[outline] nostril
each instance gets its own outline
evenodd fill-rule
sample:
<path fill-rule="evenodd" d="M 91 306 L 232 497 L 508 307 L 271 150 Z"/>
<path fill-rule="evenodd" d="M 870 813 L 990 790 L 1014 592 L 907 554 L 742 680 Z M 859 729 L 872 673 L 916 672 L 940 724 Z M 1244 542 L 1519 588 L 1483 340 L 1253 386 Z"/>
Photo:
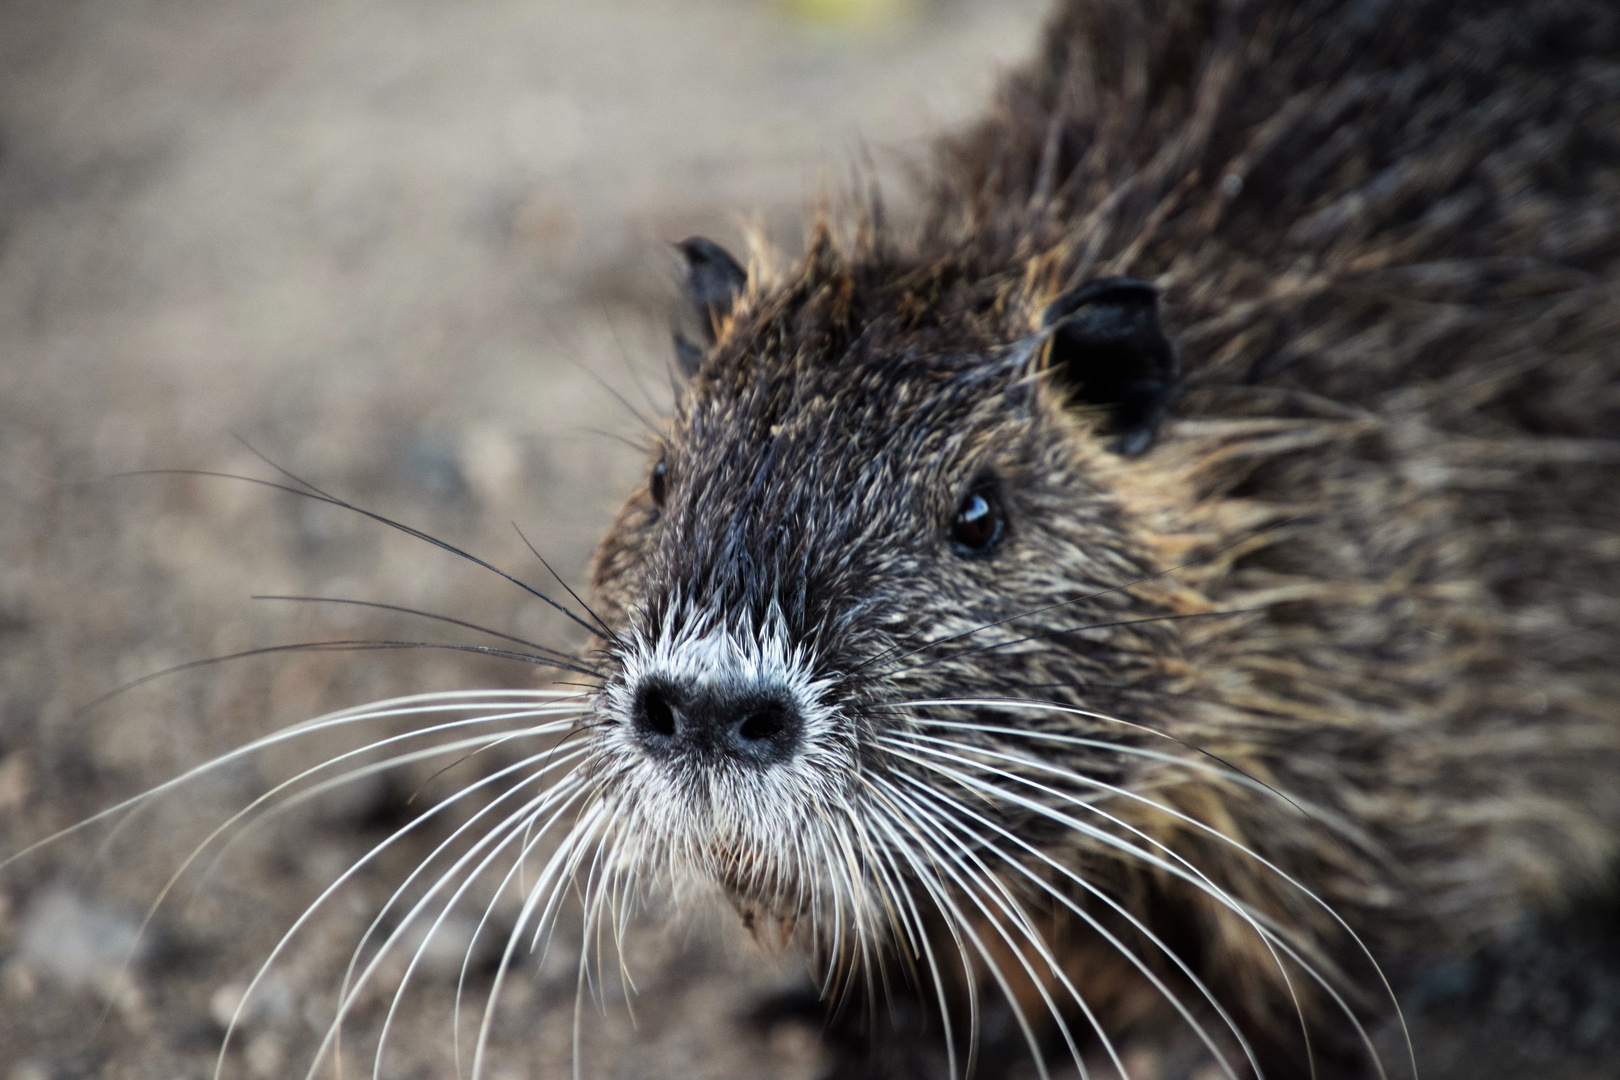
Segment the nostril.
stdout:
<path fill-rule="evenodd" d="M 781 706 L 774 704 L 754 711 L 747 714 L 736 728 L 738 737 L 745 742 L 760 742 L 772 740 L 784 734 L 788 726 L 785 712 Z"/>
<path fill-rule="evenodd" d="M 675 709 L 664 689 L 655 684 L 648 684 L 639 697 L 636 719 L 644 733 L 670 738 L 676 734 L 677 720 Z"/>
<path fill-rule="evenodd" d="M 727 727 L 726 749 L 736 758 L 762 766 L 786 762 L 795 755 L 802 733 L 803 721 L 795 705 L 788 701 L 752 695 L 752 699 L 734 703 L 730 715 L 734 718 Z"/>

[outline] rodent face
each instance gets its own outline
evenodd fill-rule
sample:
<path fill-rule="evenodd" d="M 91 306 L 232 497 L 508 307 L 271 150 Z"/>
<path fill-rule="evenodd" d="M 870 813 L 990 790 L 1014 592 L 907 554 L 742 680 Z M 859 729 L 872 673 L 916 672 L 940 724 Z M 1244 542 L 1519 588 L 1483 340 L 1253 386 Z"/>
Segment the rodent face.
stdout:
<path fill-rule="evenodd" d="M 648 480 L 624 509 L 598 555 L 596 585 L 614 633 L 593 764 L 635 844 L 633 859 L 681 879 L 718 881 L 750 919 L 763 910 L 789 926 L 807 910 L 866 929 L 890 865 L 849 856 L 902 840 L 881 835 L 924 794 L 895 779 L 928 780 L 902 742 L 923 718 L 1008 724 L 992 705 L 947 705 L 951 698 L 1031 698 L 1108 712 L 1157 669 L 1154 627 L 1126 635 L 1094 624 L 1116 624 L 1140 608 L 1124 587 L 1145 575 L 1122 533 L 1121 514 L 1084 467 L 1100 439 L 1071 409 L 1046 367 L 1046 336 L 1032 334 L 1008 344 L 961 351 L 931 350 L 870 336 L 831 356 L 790 354 L 737 334 L 707 357 L 689 384 L 648 467 Z M 994 733 L 957 731 L 960 742 L 996 743 Z M 1129 732 L 1097 723 L 1099 740 L 1129 739 Z M 1080 768 L 1114 771 L 1104 751 Z"/>

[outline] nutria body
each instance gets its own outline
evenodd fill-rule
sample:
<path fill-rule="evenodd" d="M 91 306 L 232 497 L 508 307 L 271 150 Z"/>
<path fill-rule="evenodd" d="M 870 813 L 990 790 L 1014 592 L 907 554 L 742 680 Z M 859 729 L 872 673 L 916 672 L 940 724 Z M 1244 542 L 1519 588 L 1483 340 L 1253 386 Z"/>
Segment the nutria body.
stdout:
<path fill-rule="evenodd" d="M 1176 1029 L 1203 1031 L 1235 1075 L 1352 1075 L 1370 1066 L 1356 1023 L 1389 1007 L 1371 959 L 1467 955 L 1539 912 L 1611 886 L 1620 834 L 1620 344 L 1620 16 L 1606 3 L 1225 3 L 1071 0 L 981 127 L 941 146 L 921 226 L 892 231 L 873 207 L 815 225 L 805 257 L 781 268 L 761 252 L 746 270 L 703 240 L 683 246 L 706 337 L 678 345 L 685 381 L 648 473 L 600 548 L 594 571 L 605 673 L 585 762 L 611 867 L 677 888 L 718 886 L 756 930 L 797 939 L 837 1001 L 916 1000 L 941 1055 L 896 1053 L 876 1027 L 865 1069 L 995 1066 L 972 1021 L 996 1010 L 1051 1062 Z"/>

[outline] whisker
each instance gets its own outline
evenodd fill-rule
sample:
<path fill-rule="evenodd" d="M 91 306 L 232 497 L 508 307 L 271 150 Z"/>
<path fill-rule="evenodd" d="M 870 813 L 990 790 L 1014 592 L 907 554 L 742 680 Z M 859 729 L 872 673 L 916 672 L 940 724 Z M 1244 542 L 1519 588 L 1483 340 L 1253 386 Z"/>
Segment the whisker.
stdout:
<path fill-rule="evenodd" d="M 623 647 L 623 642 L 607 623 L 577 594 L 538 551 L 534 544 L 528 538 L 514 520 L 511 524 L 520 539 L 535 557 L 557 582 L 590 616 L 600 627 L 603 633 L 615 646 Z"/>
<path fill-rule="evenodd" d="M 1129 1080 L 1129 1075 L 1113 1044 L 1089 1005 L 1058 962 L 1055 955 L 1005 882 L 974 851 L 951 834 L 952 820 L 927 810 L 911 798 L 891 789 L 892 794 L 910 806 L 920 822 L 928 822 L 936 836 L 949 839 L 959 854 L 946 854 L 965 875 L 980 882 L 980 888 L 1016 927 L 1048 970 L 1062 985 L 1076 1003 L 1122 1078 Z M 1089 1072 L 1072 1032 L 1029 959 L 975 894 L 969 893 L 973 901 L 992 923 L 1014 953 L 1040 995 L 1068 1047 L 1083 1080 L 1089 1080 Z M 986 844 L 986 849 L 1004 862 L 1013 863 L 998 847 Z M 963 858 L 977 867 L 977 876 L 964 865 Z"/>
<path fill-rule="evenodd" d="M 969 1039 L 963 1075 L 972 1075 L 977 1058 L 980 1033 L 980 1011 L 977 982 L 973 977 L 972 959 L 957 920 L 961 914 L 943 903 L 943 885 L 922 860 L 914 843 L 901 842 L 896 830 L 904 827 L 904 820 L 894 813 L 893 804 L 876 807 L 883 812 L 877 821 L 889 839 L 889 849 L 900 854 L 911 869 L 910 877 L 927 892 L 957 948 L 968 999 Z M 873 789 L 890 785 L 873 783 Z M 943 988 L 939 991 L 943 1002 Z M 875 792 L 880 799 L 881 792 Z"/>
<path fill-rule="evenodd" d="M 910 707 L 914 706 L 1027 708 L 1064 713 L 1117 725 L 1175 743 L 1219 764 L 1222 768 L 1218 771 L 1204 764 L 1104 740 L 1092 740 L 1056 732 L 1048 732 L 927 718 L 928 725 L 1004 734 L 1089 747 L 1178 763 L 1190 768 L 1200 768 L 1270 795 L 1286 803 L 1305 816 L 1321 820 L 1290 796 L 1205 748 L 1167 732 L 1109 714 L 1055 702 L 1031 699 L 981 697 L 977 698 L 937 698 L 891 703 L 890 707 Z"/>
<path fill-rule="evenodd" d="M 563 804 L 578 794 L 578 786 L 565 781 L 531 798 L 492 827 L 476 844 L 442 872 L 433 886 L 404 914 L 399 925 L 382 942 L 358 977 L 353 973 L 361 952 L 359 945 L 351 958 L 340 997 L 340 1005 L 328 1037 L 335 1059 L 342 1024 L 350 1008 L 397 943 L 441 890 L 465 870 L 465 876 L 443 903 L 399 981 L 379 1035 L 374 1060 L 374 1079 L 380 1065 L 393 1019 L 423 949 L 464 896 L 519 835 L 519 826 L 552 805 Z M 402 885 L 389 900 L 390 907 L 403 891 Z M 381 924 L 379 919 L 368 928 L 367 937 Z M 316 1060 L 316 1066 L 325 1052 L 326 1042 Z"/>
<path fill-rule="evenodd" d="M 481 1021 L 475 1045 L 472 1076 L 476 1080 L 480 1077 L 500 991 L 507 975 L 515 949 L 525 935 L 524 926 L 532 915 L 543 894 L 542 890 L 554 867 L 560 867 L 555 879 L 559 884 L 573 878 L 587 840 L 596 833 L 609 811 L 603 802 L 594 800 L 566 835 L 566 840 L 548 861 L 536 884 L 527 897 L 501 957 Z M 560 886 L 552 889 L 542 918 L 536 929 L 537 935 L 543 930 L 562 893 Z M 576 1056 L 574 1072 L 577 1078 L 578 1064 Z"/>
<path fill-rule="evenodd" d="M 0 870 L 39 849 L 115 817 L 119 818 L 114 834 L 128 822 L 143 804 L 149 804 L 162 795 L 206 774 L 285 741 L 333 727 L 401 715 L 486 707 L 482 702 L 490 698 L 509 697 L 557 702 L 583 699 L 580 694 L 547 690 L 499 690 L 434 692 L 384 700 L 333 712 L 287 726 L 185 771 L 138 794 L 120 801 L 22 848 L 0 861 Z M 112 841 L 110 835 L 102 844 L 103 848 Z"/>
<path fill-rule="evenodd" d="M 597 844 L 593 853 L 581 897 L 581 945 L 577 968 L 576 990 L 571 1035 L 571 1052 L 576 1078 L 580 1071 L 580 1050 L 583 1022 L 583 1008 L 585 996 L 590 990 L 590 962 L 593 952 L 592 934 L 596 934 L 595 953 L 598 958 L 597 983 L 596 991 L 591 996 L 598 1002 L 599 1008 L 605 1007 L 605 989 L 600 970 L 602 881 L 599 876 L 605 850 L 611 844 Z M 610 835 L 614 823 L 619 817 L 621 810 L 617 807 L 604 826 L 604 835 Z M 531 943 L 531 953 L 537 945 Z"/>
<path fill-rule="evenodd" d="M 560 661 L 532 654 L 481 646 L 444 643 L 393 641 L 365 639 L 340 639 L 267 646 L 185 662 L 131 680 L 74 709 L 73 718 L 80 718 L 113 699 L 142 685 L 167 676 L 211 665 L 257 656 L 297 651 L 320 652 L 348 652 L 381 651 L 413 648 L 468 652 L 521 661 L 537 666 L 552 667 L 591 677 L 600 677 L 600 673 L 569 661 Z"/>
<path fill-rule="evenodd" d="M 506 834 L 504 840 L 492 847 L 488 855 L 469 871 L 462 883 L 445 902 L 423 936 L 400 978 L 379 1034 L 373 1069 L 373 1080 L 379 1077 L 388 1034 L 411 977 L 434 936 L 466 893 L 518 832 L 516 826 L 503 823 L 496 830 Z M 387 952 L 393 939 L 404 932 L 441 886 L 456 874 L 464 861 L 465 856 L 443 872 L 438 883 L 407 913 L 394 933 L 379 948 L 375 960 L 380 961 Z M 465 829 L 465 825 L 442 843 L 419 864 L 418 869 L 397 888 L 384 909 L 368 929 L 367 938 L 380 923 L 383 916 L 419 872 L 424 869 Z M 545 813 L 547 798 L 567 798 L 559 793 L 565 781 L 554 785 L 537 796 L 511 816 L 530 821 L 539 813 Z M 561 761 L 527 777 L 512 789 L 520 791 Z M 345 991 L 348 985 L 348 978 L 365 942 L 365 937 L 356 947 L 345 980 Z M 354 986 L 357 992 L 367 982 L 364 972 Z"/>
<path fill-rule="evenodd" d="M 974 945 L 989 972 L 1002 990 L 1031 1051 L 1038 1075 L 1043 1080 L 1051 1080 L 1038 1040 L 1006 977 L 965 915 L 946 892 L 924 879 L 924 884 L 942 911 L 950 911 L 962 931 Z M 937 855 L 929 860 L 945 872 L 985 916 L 987 921 L 1006 942 L 1025 968 L 1032 981 L 1038 985 L 1039 981 L 1028 963 L 996 918 L 986 910 L 962 876 L 960 871 L 941 865 L 937 856 L 949 854 L 925 842 L 924 849 Z M 915 827 L 906 819 L 895 814 L 894 822 L 918 838 Z M 879 797 L 898 794 L 891 787 Z M 1085 1076 L 1084 1064 L 1081 1064 L 1082 1075 Z"/>
<path fill-rule="evenodd" d="M 535 755 L 534 759 L 516 763 L 484 779 L 465 786 L 401 827 L 375 845 L 328 885 L 321 892 L 292 923 L 266 957 L 247 986 L 227 1027 L 216 1062 L 215 1077 L 221 1074 L 230 1039 L 253 992 L 267 975 L 277 959 L 297 934 L 338 890 L 384 852 L 439 813 L 480 789 L 530 765 L 545 755 Z M 476 814 L 440 845 L 449 844 L 492 808 L 514 793 L 523 790 L 520 783 Z M 334 1036 L 330 1033 L 319 1046 L 311 1066 L 312 1077 Z M 339 1025 L 354 997 L 352 993 L 340 997 L 334 1029 Z M 383 957 L 380 951 L 361 979 L 362 983 Z M 498 828 L 479 841 L 474 850 L 493 839 L 498 833 Z M 391 899 L 372 925 L 377 925 L 392 906 Z M 541 799 L 548 797 L 555 787 L 535 797 Z M 348 986 L 349 977 L 346 973 L 344 987 Z M 408 917 L 401 927 L 409 925 Z"/>
<path fill-rule="evenodd" d="M 911 776 L 901 776 L 923 795 L 939 802 L 954 816 L 959 815 L 974 820 L 998 833 L 1076 884 L 1124 918 L 1182 971 L 1214 1009 L 1237 1040 L 1257 1078 L 1265 1076 L 1240 1029 L 1213 993 L 1182 959 L 1142 922 L 1106 893 L 1076 872 L 958 800 L 952 799 Z M 1184 1004 L 1140 958 L 1092 915 L 1046 881 L 1015 860 L 1008 860 L 1009 864 L 1020 870 L 1027 878 L 1084 921 L 1133 965 L 1181 1016 L 1219 1063 L 1223 1072 L 1232 1080 L 1239 1080 L 1213 1040 Z"/>
<path fill-rule="evenodd" d="M 582 790 L 573 773 L 534 796 L 479 837 L 470 848 L 441 873 L 438 880 L 408 911 L 358 975 L 354 974 L 359 954 L 357 947 L 345 976 L 335 1018 L 317 1049 L 309 1074 L 311 1079 L 330 1047 L 335 1043 L 344 1018 L 360 993 L 386 958 L 389 952 L 425 908 L 454 877 L 470 864 L 477 862 L 445 903 L 433 925 L 438 927 L 464 894 L 519 833 L 519 827 L 533 815 L 545 813 L 549 806 L 557 806 L 551 820 L 555 821 Z M 470 829 L 477 819 L 526 785 L 520 783 L 494 801 L 471 820 L 455 830 L 457 835 Z M 454 840 L 453 835 L 441 843 L 433 855 L 422 863 L 412 877 L 424 869 L 438 853 Z M 380 924 L 383 916 L 381 912 L 366 932 L 368 938 Z M 384 908 L 389 910 L 405 887 L 401 885 Z M 379 1042 L 379 1054 L 386 1041 L 386 1027 Z"/>
<path fill-rule="evenodd" d="M 1128 823 L 1109 815 L 1093 804 L 1072 799 L 1068 794 L 1015 774 L 994 770 L 997 774 L 1083 808 L 1142 838 L 1181 866 L 1177 866 L 1119 838 L 1014 793 L 914 757 L 896 749 L 904 743 L 887 739 L 892 751 L 968 786 L 977 786 L 1138 859 L 1199 889 L 1247 922 L 1267 942 L 1280 948 L 1334 1000 L 1357 1031 L 1381 1078 L 1387 1075 L 1369 1036 L 1351 1008 L 1328 979 L 1287 940 L 1288 932 L 1260 911 L 1231 896 L 1180 855 Z M 1064 772 L 1066 776 L 1143 803 L 1228 843 L 1253 858 L 1311 899 L 1340 925 L 1373 965 L 1387 989 L 1390 984 L 1368 948 L 1331 906 L 1262 857 L 1205 824 L 1137 794 L 1088 777 Z M 911 743 L 918 750 L 976 768 L 983 768 L 975 762 Z M 1017 760 L 1022 765 L 1040 767 L 1039 760 Z M 1292 990 L 1292 985 L 1278 957 L 1279 971 Z M 969 752 L 994 754 L 980 748 L 968 747 Z M 1399 1011 L 1391 988 L 1390 997 Z"/>
<path fill-rule="evenodd" d="M 468 820 L 454 830 L 420 861 L 417 866 L 396 888 L 394 895 L 381 908 L 357 944 L 354 955 L 356 959 L 371 936 L 382 925 L 397 898 L 431 865 L 434 860 L 479 820 L 498 806 L 550 771 L 575 760 L 589 751 L 587 747 L 573 747 L 560 756 L 555 756 L 555 749 L 532 755 L 505 767 L 490 776 L 466 785 L 453 796 L 423 814 L 428 817 L 478 789 L 538 764 L 540 768 L 524 777 L 510 788 L 474 813 Z M 533 820 L 531 815 L 525 819 L 525 843 Z"/>
<path fill-rule="evenodd" d="M 1277 937 L 1263 913 L 1252 912 L 1246 904 L 1232 897 L 1187 860 L 1156 839 L 1136 828 L 1087 804 L 1079 804 L 1141 839 L 1184 867 L 1183 871 L 1142 849 L 1073 819 L 1050 808 L 1029 802 L 1002 788 L 973 780 L 957 772 L 912 759 L 916 763 L 948 777 L 960 784 L 1016 802 L 1052 820 L 1100 841 L 1153 867 L 1186 881 L 1244 920 L 1255 932 L 1272 957 L 1295 1005 L 1302 1027 L 1306 1029 L 1304 1013 L 1293 983 L 1274 946 L 1279 945 L 1319 983 L 1331 992 L 1324 978 L 1298 953 Z M 998 770 L 991 770 L 1012 780 L 1024 779 Z M 1039 790 L 1048 790 L 1037 784 L 1031 784 Z M 955 760 L 953 755 L 938 755 Z"/>
<path fill-rule="evenodd" d="M 1388 999 L 1394 1008 L 1405 1037 L 1409 1061 L 1416 1076 L 1415 1048 L 1411 1042 L 1405 1019 L 1390 981 L 1369 947 L 1340 914 L 1320 896 L 1275 864 L 1205 823 L 1147 799 L 1139 794 L 1109 785 L 1093 778 L 1084 778 L 1092 786 L 1129 799 L 1137 800 L 1150 807 L 1172 816 L 1226 844 L 1233 846 L 1290 885 L 1308 898 L 1338 924 L 1373 968 Z M 1305 809 L 1285 794 L 1222 761 L 1223 765 L 1305 813 Z M 1019 704 L 1105 719 L 1118 719 L 1054 703 L 1031 702 Z M 947 699 L 932 703 L 946 705 L 976 704 L 993 706 L 1013 703 L 994 699 Z M 1021 762 L 1069 776 L 1075 775 L 1035 760 Z M 1042 733 L 1024 732 L 1015 729 L 1003 729 L 1006 733 L 1037 737 Z M 929 720 L 930 724 L 947 727 L 962 726 L 956 722 Z M 1208 753 L 1214 760 L 1221 761 L 1217 756 Z M 1131 726 L 1128 721 L 1116 721 Z M 974 752 L 988 752 L 976 748 Z"/>
<path fill-rule="evenodd" d="M 499 897 L 518 877 L 531 851 L 568 809 L 569 803 L 582 794 L 590 801 L 594 793 L 581 783 L 573 797 L 559 805 L 550 818 L 535 833 L 534 820 L 539 814 L 528 815 L 524 824 L 523 839 L 513 865 L 493 891 L 491 899 L 473 932 L 458 980 L 452 1026 L 455 1059 L 459 1076 L 461 1055 L 461 1002 L 473 949 L 487 926 Z M 578 819 L 541 870 L 533 888 L 520 890 L 525 898 L 538 896 L 554 866 L 573 849 L 579 829 Z M 486 1003 L 486 1013 L 492 1008 L 505 968 L 504 957 L 494 986 Z M 509 945 L 521 933 L 525 915 L 521 913 L 509 937 Z M 566 877 L 558 877 L 557 893 Z M 528 902 L 526 898 L 524 912 L 528 912 Z"/>
<path fill-rule="evenodd" d="M 920 951 L 928 966 L 939 1008 L 939 1015 L 944 1034 L 947 1060 L 947 1073 L 950 1080 L 957 1080 L 961 1075 L 958 1069 L 955 1041 L 950 1025 L 950 1009 L 941 971 L 935 956 L 931 942 L 910 890 L 900 885 L 904 875 L 893 862 L 892 854 L 888 849 L 870 845 L 874 863 L 878 865 L 885 883 L 884 898 L 886 907 L 894 911 L 892 897 L 899 897 L 901 905 L 897 913 L 912 929 L 906 931 L 907 938 L 911 943 L 911 957 Z M 863 824 L 859 826 L 864 836 L 865 828 Z M 880 868 L 887 867 L 887 873 Z"/>
<path fill-rule="evenodd" d="M 254 594 L 249 599 L 347 605 L 412 615 L 468 629 L 499 639 L 522 645 L 540 654 L 548 654 L 553 657 L 588 667 L 576 657 L 566 652 L 454 617 L 405 606 L 348 598 L 300 595 L 266 594 Z"/>
<path fill-rule="evenodd" d="M 603 388 L 613 397 L 640 423 L 656 438 L 661 438 L 663 434 L 662 430 L 644 415 L 626 398 L 622 394 L 603 379 L 598 373 L 576 360 L 572 364 Z"/>
<path fill-rule="evenodd" d="M 525 582 L 467 551 L 420 530 L 332 495 L 284 469 L 244 442 L 244 446 L 267 465 L 299 486 L 253 477 L 210 470 L 188 469 L 157 469 L 135 470 L 112 474 L 107 479 L 141 476 L 188 476 L 227 479 L 248 483 L 349 510 L 470 562 L 499 576 L 555 609 L 594 635 L 595 630 L 575 613 Z"/>
<path fill-rule="evenodd" d="M 402 741 L 439 733 L 457 727 L 493 722 L 519 717 L 523 714 L 506 714 L 435 725 L 379 740 L 329 758 L 275 785 L 235 813 L 206 838 L 180 868 L 176 877 L 218 837 L 234 829 L 229 840 L 214 856 L 203 876 L 205 882 L 230 850 L 253 831 L 303 804 L 343 785 L 407 765 L 517 737 L 541 737 L 568 732 L 573 724 L 568 720 L 560 720 L 496 736 L 484 735 L 469 737 L 389 757 L 323 780 L 280 800 L 240 827 L 235 825 L 291 787 L 342 762 Z M 546 755 L 542 754 L 528 760 L 538 760 Z"/>

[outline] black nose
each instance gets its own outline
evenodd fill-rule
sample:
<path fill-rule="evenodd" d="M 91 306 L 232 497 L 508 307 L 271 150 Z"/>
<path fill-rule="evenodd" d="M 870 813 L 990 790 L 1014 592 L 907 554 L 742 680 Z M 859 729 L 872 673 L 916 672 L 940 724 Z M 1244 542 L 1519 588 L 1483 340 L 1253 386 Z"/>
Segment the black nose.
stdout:
<path fill-rule="evenodd" d="M 638 691 L 632 720 L 637 734 L 646 749 L 655 756 L 683 756 L 714 761 L 730 759 L 763 767 L 791 759 L 803 733 L 803 718 L 787 691 L 773 688 L 702 685 L 684 686 L 656 676 L 645 681 Z"/>

